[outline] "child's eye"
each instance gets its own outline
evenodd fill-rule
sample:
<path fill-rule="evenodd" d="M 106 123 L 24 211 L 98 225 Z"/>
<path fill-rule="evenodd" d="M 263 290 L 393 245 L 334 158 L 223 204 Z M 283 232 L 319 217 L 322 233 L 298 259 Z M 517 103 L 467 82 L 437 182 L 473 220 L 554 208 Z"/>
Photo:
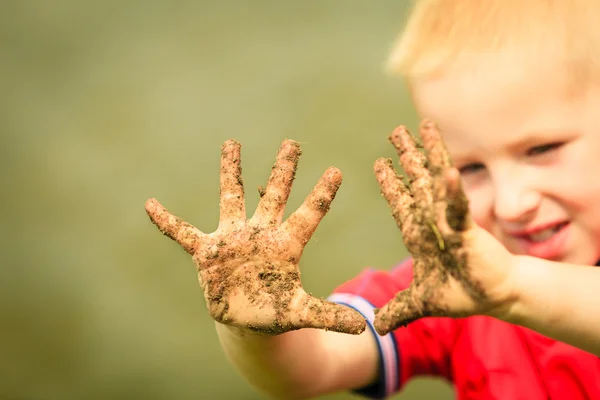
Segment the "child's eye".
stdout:
<path fill-rule="evenodd" d="M 564 143 L 558 142 L 554 142 L 556 143 L 551 143 L 533 147 L 527 150 L 527 155 L 529 156 L 533 156 L 543 154 L 555 149 L 559 148 Z"/>
<path fill-rule="evenodd" d="M 483 164 L 479 163 L 471 163 L 473 164 L 468 164 L 460 168 L 459 169 L 460 174 L 463 175 L 471 174 L 476 173 L 484 169 L 485 168 Z"/>

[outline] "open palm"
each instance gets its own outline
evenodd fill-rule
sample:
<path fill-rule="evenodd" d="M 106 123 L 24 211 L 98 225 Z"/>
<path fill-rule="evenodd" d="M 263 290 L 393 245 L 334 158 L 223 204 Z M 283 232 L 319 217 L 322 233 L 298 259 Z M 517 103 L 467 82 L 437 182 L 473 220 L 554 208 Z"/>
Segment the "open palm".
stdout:
<path fill-rule="evenodd" d="M 459 173 L 452 165 L 437 127 L 431 121 L 423 121 L 420 130 L 425 154 L 421 152 L 417 140 L 405 127 L 398 127 L 389 138 L 397 151 L 407 179 L 396 174 L 391 161 L 383 158 L 376 161 L 374 170 L 383 194 L 390 206 L 397 224 L 401 230 L 406 247 L 413 256 L 413 282 L 409 288 L 400 292 L 376 314 L 375 327 L 380 334 L 385 334 L 396 328 L 423 317 L 434 316 L 459 317 L 480 314 L 492 314 L 504 305 L 508 297 L 512 255 L 491 235 L 472 221 L 469 213 L 468 202 L 461 187 Z"/>
<path fill-rule="evenodd" d="M 266 188 L 261 193 L 261 198 L 254 214 L 250 219 L 246 218 L 244 191 L 241 175 L 240 143 L 229 139 L 222 148 L 220 179 L 220 221 L 217 231 L 207 234 L 169 212 L 154 198 L 147 201 L 146 210 L 151 219 L 163 233 L 180 244 L 193 258 L 210 315 L 218 322 L 267 334 L 277 334 L 302 328 L 318 328 L 347 333 L 357 334 L 365 330 L 365 320 L 359 313 L 347 307 L 311 296 L 302 288 L 298 264 L 304 248 L 327 211 L 341 183 L 341 173 L 333 167 L 326 171 L 300 207 L 283 223 L 282 218 L 291 189 L 301 151 L 299 145 L 291 140 L 285 140 L 281 145 Z"/>

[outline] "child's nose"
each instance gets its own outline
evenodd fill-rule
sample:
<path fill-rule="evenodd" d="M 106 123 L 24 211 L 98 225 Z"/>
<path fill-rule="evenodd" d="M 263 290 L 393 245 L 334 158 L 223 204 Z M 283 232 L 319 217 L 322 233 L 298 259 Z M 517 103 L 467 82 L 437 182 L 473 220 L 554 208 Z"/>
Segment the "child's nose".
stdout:
<path fill-rule="evenodd" d="M 499 182 L 495 182 L 494 211 L 496 218 L 509 222 L 524 222 L 533 218 L 541 200 L 541 195 L 531 185 L 527 183 L 524 177 L 512 176 Z"/>

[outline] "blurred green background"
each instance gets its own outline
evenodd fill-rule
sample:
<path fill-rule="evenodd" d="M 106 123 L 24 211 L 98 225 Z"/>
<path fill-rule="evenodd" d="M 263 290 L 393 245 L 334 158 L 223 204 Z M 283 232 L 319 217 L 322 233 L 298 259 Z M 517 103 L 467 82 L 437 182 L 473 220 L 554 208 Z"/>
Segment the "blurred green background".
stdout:
<path fill-rule="evenodd" d="M 408 2 L 395 0 L 277 1 L 144 1 L 4 0 L 0 6 L 0 87 L 2 254 L 0 281 L 0 399 L 61 399 L 190 398 L 262 399 L 225 359 L 206 309 L 190 257 L 156 231 L 143 211 L 146 198 L 157 197 L 165 206 L 207 232 L 215 229 L 218 221 L 218 177 L 220 144 L 231 136 L 241 142 L 249 213 L 257 205 L 257 187 L 266 181 L 279 144 L 286 136 L 302 142 L 303 153 L 287 213 L 297 207 L 325 169 L 334 164 L 344 172 L 344 182 L 331 209 L 307 247 L 301 263 L 305 288 L 321 297 L 365 267 L 389 268 L 406 255 L 401 238 L 373 177 L 372 164 L 378 156 L 396 157 L 385 137 L 398 123 L 416 127 L 416 117 L 401 81 L 384 73 L 386 56 L 404 20 Z M 434 379 L 412 382 L 399 398 L 453 398 L 449 386 Z M 341 394 L 325 398 L 352 399 L 353 395 Z"/>

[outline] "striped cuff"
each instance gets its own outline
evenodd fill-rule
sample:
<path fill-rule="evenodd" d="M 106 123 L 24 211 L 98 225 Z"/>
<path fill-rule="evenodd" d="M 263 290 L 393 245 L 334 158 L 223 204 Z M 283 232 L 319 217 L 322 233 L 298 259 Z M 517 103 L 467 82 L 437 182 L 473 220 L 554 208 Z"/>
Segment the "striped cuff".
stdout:
<path fill-rule="evenodd" d="M 339 293 L 335 293 L 328 297 L 329 301 L 344 305 L 354 309 L 361 313 L 365 318 L 372 333 L 376 340 L 380 357 L 380 375 L 378 381 L 370 387 L 357 390 L 354 392 L 373 398 L 384 398 L 390 396 L 399 390 L 399 359 L 398 348 L 392 332 L 382 337 L 376 332 L 373 324 L 374 320 L 374 305 L 362 297 L 353 294 Z"/>

